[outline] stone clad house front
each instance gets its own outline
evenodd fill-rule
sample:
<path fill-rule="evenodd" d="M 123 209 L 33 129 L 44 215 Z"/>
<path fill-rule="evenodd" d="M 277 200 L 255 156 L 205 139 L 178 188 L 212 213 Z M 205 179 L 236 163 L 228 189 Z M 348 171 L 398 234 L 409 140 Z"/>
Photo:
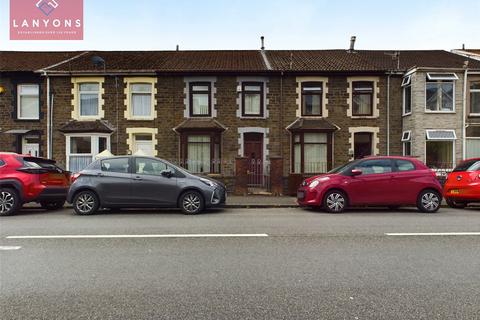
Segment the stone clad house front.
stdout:
<path fill-rule="evenodd" d="M 239 159 L 245 161 L 249 177 L 248 183 L 251 189 L 269 191 L 273 160 L 282 177 L 282 194 L 291 192 L 305 176 L 326 172 L 347 161 L 371 155 L 393 155 L 410 154 L 436 166 L 440 161 L 430 159 L 431 155 L 453 163 L 462 158 L 464 133 L 462 127 L 464 63 L 465 58 L 445 51 L 403 51 L 395 56 L 383 51 L 351 51 L 339 50 L 289 51 L 244 51 L 75 52 L 49 54 L 0 52 L 0 86 L 5 90 L 0 96 L 1 136 L 0 149 L 51 157 L 68 170 L 80 171 L 105 149 L 117 155 L 137 153 L 159 157 L 182 166 L 195 173 L 205 174 L 224 181 L 231 190 L 235 185 Z M 471 61 L 468 67 L 480 69 L 480 62 Z M 444 142 L 447 134 L 453 142 L 451 147 Z M 437 110 L 437 106 L 447 109 L 451 99 L 453 109 Z M 453 84 L 442 83 L 455 75 Z M 26 61 L 32 54 L 36 59 Z"/>

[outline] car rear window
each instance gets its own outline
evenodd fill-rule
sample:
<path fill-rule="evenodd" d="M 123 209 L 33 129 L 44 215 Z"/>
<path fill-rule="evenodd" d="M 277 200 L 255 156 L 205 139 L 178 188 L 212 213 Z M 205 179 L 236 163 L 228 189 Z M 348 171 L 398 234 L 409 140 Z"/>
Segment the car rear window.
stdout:
<path fill-rule="evenodd" d="M 461 163 L 453 170 L 454 172 L 467 171 L 476 171 L 480 170 L 480 161 L 478 160 L 468 160 L 470 161 L 465 161 Z"/>
<path fill-rule="evenodd" d="M 23 158 L 22 160 L 21 158 L 22 165 L 27 168 L 41 168 L 53 171 L 61 172 L 65 171 L 53 163 L 52 161 L 45 160 L 43 162 L 42 159 L 30 158 Z"/>
<path fill-rule="evenodd" d="M 109 172 L 124 173 L 128 173 L 129 171 L 129 159 L 127 158 L 115 158 L 111 159 L 101 160 L 101 170 L 104 171 Z"/>

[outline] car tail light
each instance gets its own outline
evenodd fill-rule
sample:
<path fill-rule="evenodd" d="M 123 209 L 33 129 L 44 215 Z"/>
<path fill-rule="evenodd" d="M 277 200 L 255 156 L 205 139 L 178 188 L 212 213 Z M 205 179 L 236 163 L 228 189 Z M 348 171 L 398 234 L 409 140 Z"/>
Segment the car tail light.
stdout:
<path fill-rule="evenodd" d="M 74 183 L 80 175 L 80 173 L 75 173 L 71 175 L 70 178 L 71 183 Z"/>

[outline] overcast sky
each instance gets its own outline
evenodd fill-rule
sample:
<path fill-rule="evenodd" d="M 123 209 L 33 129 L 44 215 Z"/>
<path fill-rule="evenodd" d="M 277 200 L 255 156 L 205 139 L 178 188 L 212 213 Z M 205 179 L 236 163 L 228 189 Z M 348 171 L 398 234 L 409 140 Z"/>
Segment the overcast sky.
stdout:
<path fill-rule="evenodd" d="M 350 36 L 357 35 L 357 49 L 451 49 L 460 47 L 464 42 L 467 48 L 480 48 L 480 0 L 403 0 L 399 1 L 377 0 L 348 1 L 336 0 L 327 1 L 321 0 L 201 0 L 136 0 L 132 1 L 116 0 L 84 0 L 84 17 L 85 33 L 83 41 L 9 41 L 9 0 L 0 0 L 0 50 L 80 50 L 84 49 L 111 50 L 173 50 L 177 44 L 184 50 L 207 49 L 259 49 L 261 35 L 266 36 L 266 49 L 319 49 L 348 48 Z"/>

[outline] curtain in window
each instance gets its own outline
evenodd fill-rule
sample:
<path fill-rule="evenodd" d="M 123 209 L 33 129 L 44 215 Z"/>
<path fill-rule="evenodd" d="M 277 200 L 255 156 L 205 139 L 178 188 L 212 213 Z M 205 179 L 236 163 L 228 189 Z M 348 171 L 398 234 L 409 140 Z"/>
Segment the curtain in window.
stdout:
<path fill-rule="evenodd" d="M 325 172 L 327 168 L 327 134 L 323 133 L 304 133 L 304 171 L 307 173 L 312 173 Z"/>
<path fill-rule="evenodd" d="M 86 94 L 84 93 L 80 95 L 80 115 L 83 116 L 97 116 L 98 114 L 98 94 Z"/>
<path fill-rule="evenodd" d="M 245 114 L 252 114 L 257 115 L 261 114 L 261 109 L 260 111 L 261 105 L 261 98 L 260 94 L 252 93 L 245 93 L 244 97 L 245 101 Z"/>
<path fill-rule="evenodd" d="M 454 166 L 453 159 L 453 141 L 427 141 L 426 156 L 426 162 L 429 167 L 442 169 L 443 168 L 451 168 Z"/>
<path fill-rule="evenodd" d="M 316 94 L 314 95 L 304 95 L 304 114 L 307 115 L 321 115 L 321 96 Z"/>
<path fill-rule="evenodd" d="M 188 144 L 187 148 L 188 158 L 187 160 L 188 168 L 191 172 L 197 173 L 210 172 L 210 166 L 211 162 L 210 157 L 210 136 L 188 136 Z"/>
<path fill-rule="evenodd" d="M 209 113 L 209 99 L 208 94 L 193 94 L 192 96 L 193 110 L 193 114 L 196 115 L 208 115 Z"/>
<path fill-rule="evenodd" d="M 466 142 L 466 158 L 476 158 L 480 157 L 480 139 L 468 139 L 467 137 Z"/>
<path fill-rule="evenodd" d="M 149 94 L 141 94 L 136 93 L 132 94 L 132 115 L 135 116 L 151 116 L 151 95 Z"/>
<path fill-rule="evenodd" d="M 92 156 L 90 155 L 72 155 L 70 156 L 69 157 L 69 171 L 74 172 L 78 172 L 86 168 L 92 161 Z"/>
<path fill-rule="evenodd" d="M 354 106 L 353 114 L 371 114 L 371 95 L 365 95 L 358 94 L 353 96 L 353 108 Z"/>
<path fill-rule="evenodd" d="M 39 115 L 39 100 L 38 96 L 21 96 L 20 99 L 20 104 L 19 117 L 22 118 L 29 118 L 38 119 Z"/>

